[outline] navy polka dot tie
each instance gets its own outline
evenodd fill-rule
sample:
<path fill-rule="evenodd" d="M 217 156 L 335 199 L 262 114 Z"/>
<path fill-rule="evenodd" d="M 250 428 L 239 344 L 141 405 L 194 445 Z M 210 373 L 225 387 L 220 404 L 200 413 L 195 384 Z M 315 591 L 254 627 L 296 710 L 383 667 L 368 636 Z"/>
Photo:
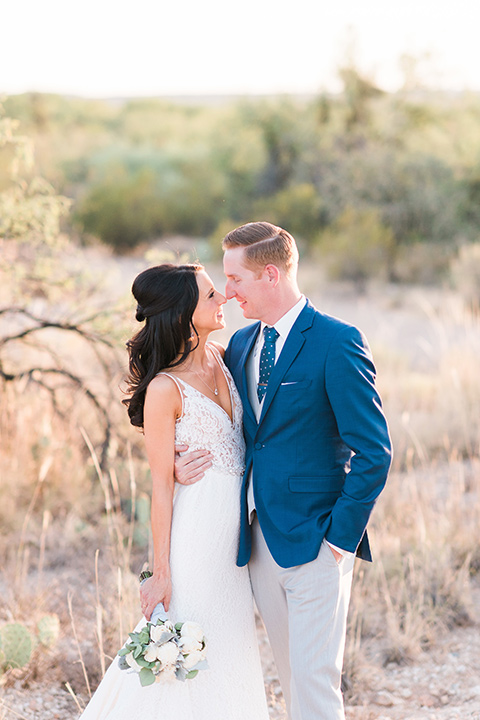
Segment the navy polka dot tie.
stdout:
<path fill-rule="evenodd" d="M 259 380 L 257 388 L 257 394 L 260 403 L 262 401 L 266 391 L 269 378 L 275 363 L 275 344 L 279 334 L 274 327 L 265 326 L 263 331 L 264 335 L 264 344 L 261 350 L 259 372 Z"/>

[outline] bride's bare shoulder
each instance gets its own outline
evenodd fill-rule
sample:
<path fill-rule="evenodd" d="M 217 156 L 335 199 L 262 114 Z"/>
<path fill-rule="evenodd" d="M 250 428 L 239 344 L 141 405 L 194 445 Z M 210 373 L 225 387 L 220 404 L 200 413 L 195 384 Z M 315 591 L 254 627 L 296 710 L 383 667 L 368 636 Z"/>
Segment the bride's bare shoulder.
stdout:
<path fill-rule="evenodd" d="M 178 384 L 170 374 L 161 373 L 152 379 L 147 388 L 146 393 L 146 402 L 162 403 L 163 408 L 166 404 L 173 405 L 176 409 L 179 404 L 180 396 L 180 389 Z"/>
<path fill-rule="evenodd" d="M 223 360 L 225 353 L 225 347 L 221 344 L 215 341 L 208 340 L 208 344 L 213 346 L 219 353 Z"/>
<path fill-rule="evenodd" d="M 176 383 L 173 378 L 173 373 L 159 372 L 150 382 L 147 389 L 152 390 L 159 393 L 168 393 L 170 389 L 174 388 Z"/>

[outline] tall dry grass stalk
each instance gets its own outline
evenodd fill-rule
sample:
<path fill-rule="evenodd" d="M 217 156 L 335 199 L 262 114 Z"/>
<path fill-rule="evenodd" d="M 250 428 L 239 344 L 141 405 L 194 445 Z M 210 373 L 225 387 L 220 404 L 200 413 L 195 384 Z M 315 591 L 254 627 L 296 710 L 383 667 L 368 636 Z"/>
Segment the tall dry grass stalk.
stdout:
<path fill-rule="evenodd" d="M 84 708 L 80 703 L 74 691 L 69 682 L 65 682 L 65 686 L 68 692 L 71 696 L 77 708 L 80 713 L 82 712 Z"/>
<path fill-rule="evenodd" d="M 68 606 L 71 624 L 71 628 L 73 636 L 78 653 L 79 661 L 81 665 L 86 687 L 88 693 L 91 697 L 91 690 L 89 678 L 86 666 L 84 661 L 79 638 L 76 627 L 72 605 L 72 597 L 70 593 L 68 596 Z"/>

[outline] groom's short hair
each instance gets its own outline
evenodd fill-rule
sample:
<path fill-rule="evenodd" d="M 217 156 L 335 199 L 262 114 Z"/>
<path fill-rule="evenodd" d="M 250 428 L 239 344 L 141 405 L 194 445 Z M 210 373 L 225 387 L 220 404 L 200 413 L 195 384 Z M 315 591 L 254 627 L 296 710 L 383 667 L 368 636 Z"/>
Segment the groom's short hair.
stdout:
<path fill-rule="evenodd" d="M 295 240 L 292 235 L 285 230 L 268 222 L 252 222 L 243 225 L 227 233 L 222 242 L 222 246 L 224 250 L 236 247 L 245 247 L 244 256 L 250 267 L 257 269 L 265 267 L 269 263 L 281 268 L 288 275 L 295 271 L 298 264 L 299 255 Z"/>

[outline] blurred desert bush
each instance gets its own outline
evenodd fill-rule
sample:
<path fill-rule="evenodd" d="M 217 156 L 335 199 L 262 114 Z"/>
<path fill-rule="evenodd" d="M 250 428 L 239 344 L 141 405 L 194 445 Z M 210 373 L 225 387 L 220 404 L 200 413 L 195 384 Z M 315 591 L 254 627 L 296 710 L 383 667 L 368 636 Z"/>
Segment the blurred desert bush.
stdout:
<path fill-rule="evenodd" d="M 392 230 L 382 224 L 377 211 L 373 210 L 360 211 L 349 206 L 336 221 L 326 230 L 321 235 L 318 242 L 319 258 L 325 268 L 330 279 L 335 280 L 352 280 L 360 290 L 364 289 L 366 282 L 373 277 L 378 280 L 386 281 L 389 277 L 389 272 L 394 246 L 394 239 Z"/>
<path fill-rule="evenodd" d="M 477 538 L 480 517 L 479 456 L 480 435 L 479 320 L 466 305 L 446 301 L 452 294 L 439 292 L 437 306 L 431 306 L 421 290 L 397 286 L 395 302 L 388 306 L 388 293 L 368 286 L 369 279 L 439 283 L 449 267 L 470 307 L 478 296 L 474 159 L 480 150 L 471 119 L 480 115 L 480 107 L 473 97 L 447 103 L 381 96 L 347 76 L 351 93 L 343 99 L 323 98 L 303 102 L 286 99 L 195 107 L 133 100 L 120 106 L 31 95 L 7 99 L 6 106 L 22 125 L 2 116 L 0 127 L 0 554 L 0 624 L 18 622 L 33 628 L 43 614 L 58 613 L 61 631 L 55 655 L 44 655 L 27 670 L 7 670 L 1 682 L 66 682 L 85 699 L 138 615 L 136 575 L 149 558 L 149 477 L 140 435 L 128 425 L 120 391 L 126 364 L 124 344 L 133 331 L 131 304 L 125 293 L 134 275 L 133 267 L 126 284 L 108 276 L 119 259 L 100 246 L 79 246 L 94 235 L 123 253 L 168 232 L 220 238 L 235 223 L 266 216 L 298 233 L 308 277 L 308 294 L 319 307 L 333 285 L 324 279 L 326 270 L 347 284 L 355 305 L 359 296 L 350 283 L 361 285 L 364 299 L 389 327 L 398 321 L 402 344 L 374 346 L 381 391 L 396 451 L 391 477 L 372 517 L 371 532 L 376 563 L 358 567 L 352 604 L 346 670 L 352 694 L 360 685 L 372 642 L 382 645 L 381 662 L 407 662 L 429 647 L 445 627 L 472 622 L 471 591 L 479 577 L 480 561 Z M 422 326 L 422 363 L 411 349 L 410 329 L 397 320 L 413 293 L 419 298 L 414 322 Z M 35 159 L 27 135 L 35 137 Z"/>

